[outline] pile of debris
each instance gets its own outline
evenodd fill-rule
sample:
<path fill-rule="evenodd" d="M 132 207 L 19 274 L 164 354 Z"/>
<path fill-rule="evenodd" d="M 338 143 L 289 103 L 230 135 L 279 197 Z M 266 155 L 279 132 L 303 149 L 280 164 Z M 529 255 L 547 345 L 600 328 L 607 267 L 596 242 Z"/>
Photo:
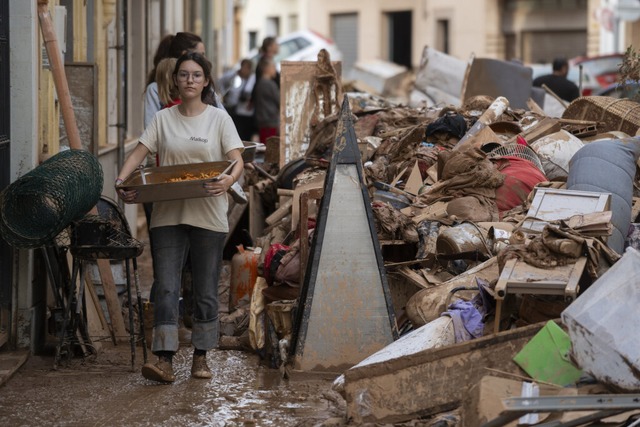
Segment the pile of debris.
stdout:
<path fill-rule="evenodd" d="M 530 98 L 527 109 L 511 108 L 507 97 L 470 96 L 461 107 L 408 107 L 365 93 L 347 93 L 364 172 L 363 181 L 375 221 L 376 245 L 382 256 L 399 339 L 346 370 L 333 386 L 346 399 L 347 419 L 356 422 L 400 422 L 449 411 L 447 424 L 479 425 L 501 415 L 494 425 L 504 425 L 526 415 L 523 423 L 609 418 L 621 422 L 637 416 L 640 400 L 624 394 L 597 400 L 593 394 L 640 391 L 640 350 L 625 314 L 640 297 L 635 281 L 638 252 L 626 247 L 638 247 L 640 200 L 636 176 L 640 147 L 640 109 L 636 102 L 602 97 L 583 97 L 571 103 L 560 118 L 550 117 Z M 248 333 L 252 347 L 271 359 L 287 376 L 301 317 L 308 300 L 310 251 L 319 244 L 314 232 L 321 216 L 329 213 L 321 203 L 328 167 L 339 148 L 342 122 L 335 113 L 311 125 L 307 153 L 284 177 L 252 182 L 277 208 L 266 219 L 267 227 L 257 241 L 256 261 L 260 273 L 242 312 L 249 312 Z M 524 400 L 545 395 L 549 400 Z M 596 411 L 585 416 L 585 407 Z M 569 403 L 561 397 L 573 396 Z"/>

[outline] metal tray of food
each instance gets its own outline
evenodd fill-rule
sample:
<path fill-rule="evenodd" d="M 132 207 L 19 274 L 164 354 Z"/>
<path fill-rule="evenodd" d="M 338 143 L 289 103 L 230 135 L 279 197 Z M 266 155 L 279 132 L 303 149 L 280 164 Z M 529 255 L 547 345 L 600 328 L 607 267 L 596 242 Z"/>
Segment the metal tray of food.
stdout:
<path fill-rule="evenodd" d="M 212 162 L 145 168 L 134 171 L 126 180 L 115 188 L 130 191 L 135 189 L 138 193 L 135 203 L 143 203 L 196 198 L 209 197 L 204 188 L 204 183 L 216 180 L 219 175 L 229 173 L 236 162 L 224 161 L 219 162 Z"/>
<path fill-rule="evenodd" d="M 257 147 L 258 147 L 259 143 L 252 142 L 248 141 L 242 141 L 244 146 L 244 150 L 242 154 L 242 158 L 244 163 L 249 163 L 254 161 L 255 159 Z"/>

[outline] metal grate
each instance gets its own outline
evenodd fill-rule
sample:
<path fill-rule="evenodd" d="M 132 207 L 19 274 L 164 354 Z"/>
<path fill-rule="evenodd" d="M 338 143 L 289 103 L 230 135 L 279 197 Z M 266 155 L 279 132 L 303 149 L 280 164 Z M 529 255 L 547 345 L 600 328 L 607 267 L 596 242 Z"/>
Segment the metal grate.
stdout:
<path fill-rule="evenodd" d="M 529 147 L 518 144 L 509 144 L 496 148 L 487 155 L 488 158 L 492 159 L 504 157 L 517 157 L 528 161 L 535 165 L 543 174 L 545 173 L 538 155 Z"/>

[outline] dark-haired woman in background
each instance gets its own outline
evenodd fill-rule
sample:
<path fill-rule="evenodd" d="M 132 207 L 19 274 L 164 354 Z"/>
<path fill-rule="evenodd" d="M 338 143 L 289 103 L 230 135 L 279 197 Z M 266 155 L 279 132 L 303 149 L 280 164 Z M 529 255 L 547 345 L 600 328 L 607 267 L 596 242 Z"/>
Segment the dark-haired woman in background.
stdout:
<path fill-rule="evenodd" d="M 153 237 L 154 269 L 157 280 L 156 285 L 152 350 L 158 357 L 158 362 L 144 364 L 141 374 L 147 379 L 169 383 L 175 381 L 172 363 L 173 357 L 178 348 L 178 310 L 182 268 L 188 251 L 191 250 L 194 303 L 194 314 L 191 343 L 195 346 L 191 373 L 194 378 L 212 378 L 206 359 L 206 351 L 216 347 L 218 340 L 218 279 L 225 237 L 228 230 L 226 190 L 241 176 L 243 168 L 241 152 L 243 146 L 232 121 L 227 113 L 205 103 L 206 95 L 212 91 L 211 64 L 203 55 L 193 52 L 182 55 L 176 63 L 174 78 L 182 100 L 181 104 L 160 111 L 155 116 L 121 170 L 116 184 L 122 182 L 143 160 L 148 153 L 159 153 L 161 166 L 228 160 L 237 160 L 233 170 L 204 185 L 209 197 L 155 203 L 151 221 L 151 233 Z M 118 196 L 128 203 L 135 203 L 137 195 L 135 191 L 121 191 Z"/>
<path fill-rule="evenodd" d="M 253 101 L 258 129 L 261 143 L 265 144 L 268 138 L 279 134 L 280 112 L 280 90 L 276 81 L 277 75 L 277 70 L 273 59 L 267 57 L 263 57 L 258 64 L 256 75 L 260 77 L 256 82 L 253 93 Z"/>

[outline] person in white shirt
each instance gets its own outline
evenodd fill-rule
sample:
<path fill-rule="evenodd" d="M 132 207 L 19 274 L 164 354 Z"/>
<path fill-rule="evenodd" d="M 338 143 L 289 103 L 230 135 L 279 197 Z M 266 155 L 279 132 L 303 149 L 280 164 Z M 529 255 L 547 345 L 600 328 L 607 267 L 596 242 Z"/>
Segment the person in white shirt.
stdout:
<path fill-rule="evenodd" d="M 144 364 L 141 374 L 147 379 L 168 383 L 175 381 L 172 363 L 173 356 L 178 349 L 178 318 L 181 275 L 186 256 L 190 249 L 193 282 L 194 312 L 191 344 L 195 347 L 191 372 L 193 378 L 211 378 L 212 374 L 206 359 L 206 351 L 217 347 L 219 331 L 218 306 L 218 279 L 225 237 L 229 230 L 227 216 L 227 191 L 241 175 L 243 170 L 242 152 L 243 146 L 230 116 L 224 111 L 206 104 L 206 96 L 212 91 L 211 64 L 204 56 L 196 52 L 183 54 L 177 61 L 174 76 L 182 100 L 181 104 L 159 111 L 140 138 L 139 142 L 123 166 L 116 181 L 117 186 L 142 163 L 148 153 L 158 153 L 161 166 L 228 160 L 237 161 L 232 171 L 204 184 L 208 197 L 154 203 L 151 221 L 156 287 L 152 352 L 158 356 L 158 362 Z M 128 203 L 136 203 L 137 191 L 118 190 L 118 196 Z"/>

